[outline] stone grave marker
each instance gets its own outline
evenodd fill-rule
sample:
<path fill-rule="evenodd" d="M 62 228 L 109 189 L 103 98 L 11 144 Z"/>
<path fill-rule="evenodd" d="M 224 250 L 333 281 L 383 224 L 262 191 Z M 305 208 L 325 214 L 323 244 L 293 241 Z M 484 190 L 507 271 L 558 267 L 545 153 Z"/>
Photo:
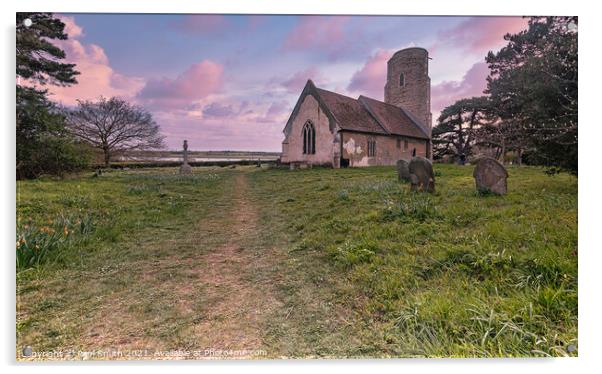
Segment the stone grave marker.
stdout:
<path fill-rule="evenodd" d="M 507 193 L 507 183 L 508 173 L 504 166 L 498 161 L 489 157 L 482 157 L 477 163 L 473 172 L 473 176 L 475 179 L 476 188 L 479 193 L 491 193 L 499 195 L 503 195 Z"/>
<path fill-rule="evenodd" d="M 410 180 L 409 164 L 408 161 L 404 160 L 398 160 L 396 164 L 396 167 L 399 181 L 409 182 Z"/>
<path fill-rule="evenodd" d="M 431 161 L 423 157 L 413 157 L 409 164 L 409 168 L 411 187 L 411 191 L 434 192 L 435 190 L 435 179 Z"/>

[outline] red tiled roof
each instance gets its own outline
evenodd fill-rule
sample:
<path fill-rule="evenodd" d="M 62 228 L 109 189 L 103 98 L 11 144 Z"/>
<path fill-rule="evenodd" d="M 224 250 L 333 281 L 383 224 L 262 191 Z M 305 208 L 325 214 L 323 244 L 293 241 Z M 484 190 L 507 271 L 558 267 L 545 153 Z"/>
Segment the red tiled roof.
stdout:
<path fill-rule="evenodd" d="M 383 126 L 388 133 L 397 135 L 408 136 L 418 138 L 423 138 L 428 139 L 428 136 L 419 123 L 410 113 L 399 107 L 370 98 L 364 96 L 360 96 L 358 101 L 365 105 L 366 109 L 374 116 L 381 126 Z"/>
<path fill-rule="evenodd" d="M 331 112 L 339 126 L 343 129 L 357 131 L 383 134 L 387 133 L 378 122 L 370 114 L 358 100 L 333 92 L 318 88 L 316 88 L 317 92 L 324 103 Z"/>
<path fill-rule="evenodd" d="M 403 109 L 396 106 L 363 96 L 356 99 L 316 87 L 317 92 L 323 102 L 333 115 L 339 127 L 344 130 L 364 132 L 387 135 L 390 134 L 425 139 L 429 138 L 421 126 L 417 119 Z"/>

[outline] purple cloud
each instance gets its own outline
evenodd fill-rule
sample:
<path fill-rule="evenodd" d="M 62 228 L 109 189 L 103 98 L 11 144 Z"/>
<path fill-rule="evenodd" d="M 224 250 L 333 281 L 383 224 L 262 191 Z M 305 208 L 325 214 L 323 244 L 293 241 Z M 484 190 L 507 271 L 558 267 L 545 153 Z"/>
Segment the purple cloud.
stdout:
<path fill-rule="evenodd" d="M 204 107 L 202 112 L 204 117 L 222 118 L 231 116 L 236 113 L 232 105 L 225 105 L 215 102 Z"/>
<path fill-rule="evenodd" d="M 480 62 L 473 65 L 466 73 L 460 81 L 445 81 L 433 86 L 431 90 L 432 101 L 432 108 L 434 112 L 439 112 L 459 99 L 464 98 L 469 98 L 475 96 L 481 96 L 486 87 L 486 79 L 489 74 L 490 70 L 485 62 Z"/>
<path fill-rule="evenodd" d="M 392 54 L 390 51 L 381 49 L 371 56 L 368 59 L 361 69 L 355 72 L 351 79 L 350 83 L 347 88 L 348 91 L 359 93 L 373 98 L 382 100 L 384 96 L 384 86 L 386 82 L 387 68 L 387 62 L 390 58 Z"/>

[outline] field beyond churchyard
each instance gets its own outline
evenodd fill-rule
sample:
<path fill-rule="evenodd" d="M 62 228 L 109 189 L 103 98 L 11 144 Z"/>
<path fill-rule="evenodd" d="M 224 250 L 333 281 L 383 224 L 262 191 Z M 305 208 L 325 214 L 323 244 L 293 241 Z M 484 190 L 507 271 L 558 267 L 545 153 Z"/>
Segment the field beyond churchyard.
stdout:
<path fill-rule="evenodd" d="M 251 167 L 198 167 L 190 177 L 179 177 L 175 168 L 110 171 L 96 178 L 90 173 L 64 180 L 17 181 L 17 356 L 22 360 L 23 347 L 29 346 L 35 354 L 55 352 L 44 359 L 84 358 L 77 351 L 120 351 L 124 356 L 103 356 L 91 358 L 152 358 L 408 357 L 577 356 L 577 178 L 566 174 L 547 176 L 541 168 L 509 167 L 508 196 L 479 196 L 475 192 L 471 166 L 435 165 L 436 194 L 410 194 L 408 185 L 397 182 L 394 168 L 282 170 Z M 164 356 L 169 350 L 200 351 L 196 356 Z"/>

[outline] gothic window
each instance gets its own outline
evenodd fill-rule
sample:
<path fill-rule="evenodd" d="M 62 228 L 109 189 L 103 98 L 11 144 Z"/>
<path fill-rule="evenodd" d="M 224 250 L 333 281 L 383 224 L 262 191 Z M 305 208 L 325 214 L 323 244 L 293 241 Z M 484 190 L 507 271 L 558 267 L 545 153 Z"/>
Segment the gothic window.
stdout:
<path fill-rule="evenodd" d="M 399 83 L 400 87 L 404 87 L 405 85 L 405 77 L 403 73 L 400 74 Z"/>
<path fill-rule="evenodd" d="M 302 131 L 303 137 L 303 154 L 315 154 L 315 129 L 313 125 L 310 121 L 307 121 L 304 126 Z"/>
<path fill-rule="evenodd" d="M 401 140 L 402 139 L 398 138 L 396 140 L 396 146 L 398 149 L 401 148 Z"/>
<path fill-rule="evenodd" d="M 374 138 L 368 138 L 367 147 L 368 153 L 368 157 L 375 157 L 376 151 L 376 142 Z"/>
<path fill-rule="evenodd" d="M 407 138 L 405 141 L 404 139 L 404 150 L 407 150 L 409 145 L 408 142 Z"/>

